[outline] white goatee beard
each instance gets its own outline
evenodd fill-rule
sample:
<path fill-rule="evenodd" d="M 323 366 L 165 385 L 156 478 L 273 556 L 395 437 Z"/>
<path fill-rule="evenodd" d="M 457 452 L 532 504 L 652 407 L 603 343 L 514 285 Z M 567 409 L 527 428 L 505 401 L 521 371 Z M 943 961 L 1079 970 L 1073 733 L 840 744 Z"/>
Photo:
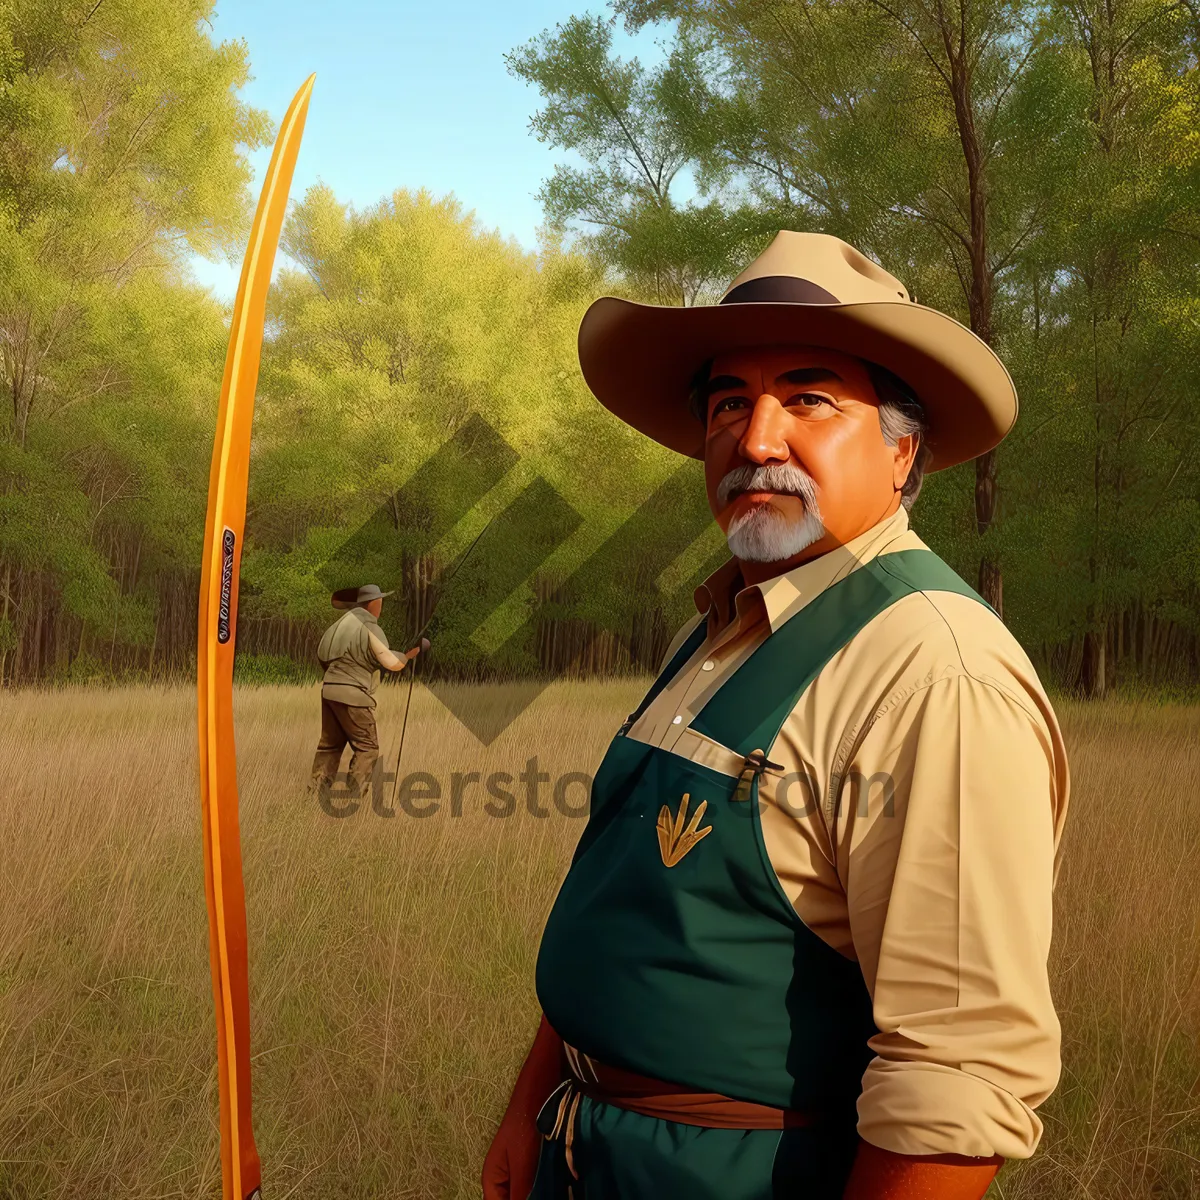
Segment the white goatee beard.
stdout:
<path fill-rule="evenodd" d="M 826 531 L 818 514 L 806 510 L 800 521 L 793 521 L 769 504 L 761 504 L 734 521 L 726 533 L 730 553 L 742 561 L 770 563 L 786 560 L 803 551 L 823 537 Z"/>
<path fill-rule="evenodd" d="M 800 553 L 824 536 L 826 531 L 820 515 L 817 484 L 807 472 L 795 463 L 754 466 L 747 464 L 732 470 L 724 477 L 718 489 L 718 502 L 723 508 L 735 493 L 745 490 L 774 491 L 798 495 L 803 505 L 803 516 L 796 522 L 769 503 L 757 504 L 732 522 L 726 534 L 731 553 L 741 561 L 773 563 L 786 560 Z"/>

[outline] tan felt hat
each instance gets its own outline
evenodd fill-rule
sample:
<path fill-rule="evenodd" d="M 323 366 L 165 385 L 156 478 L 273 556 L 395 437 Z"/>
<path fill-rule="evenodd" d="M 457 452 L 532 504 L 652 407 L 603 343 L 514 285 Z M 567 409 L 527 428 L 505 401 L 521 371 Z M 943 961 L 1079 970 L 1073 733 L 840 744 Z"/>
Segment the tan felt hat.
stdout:
<path fill-rule="evenodd" d="M 579 363 L 588 386 L 606 408 L 659 443 L 688 456 L 703 459 L 704 431 L 688 407 L 689 384 L 703 362 L 716 354 L 758 346 L 800 344 L 825 348 L 876 362 L 904 380 L 920 400 L 929 422 L 930 472 L 975 458 L 997 445 L 1011 429 L 1019 412 L 1015 386 L 1002 362 L 987 344 L 952 317 L 913 301 L 902 283 L 850 244 L 827 234 L 784 231 L 734 280 L 718 304 L 689 307 L 645 305 L 614 297 L 601 297 L 588 308 L 579 331 Z"/>

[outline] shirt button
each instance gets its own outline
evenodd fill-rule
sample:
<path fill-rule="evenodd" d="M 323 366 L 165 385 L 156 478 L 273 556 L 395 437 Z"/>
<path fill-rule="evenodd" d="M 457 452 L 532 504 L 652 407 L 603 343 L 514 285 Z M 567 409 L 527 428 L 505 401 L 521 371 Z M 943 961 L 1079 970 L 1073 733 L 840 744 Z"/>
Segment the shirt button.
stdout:
<path fill-rule="evenodd" d="M 702 665 L 702 670 L 706 671 L 710 671 L 714 669 L 715 665 L 714 661 L 710 659 L 705 661 Z"/>
<path fill-rule="evenodd" d="M 682 715 L 675 715 L 672 721 L 672 725 L 679 725 L 682 721 Z"/>

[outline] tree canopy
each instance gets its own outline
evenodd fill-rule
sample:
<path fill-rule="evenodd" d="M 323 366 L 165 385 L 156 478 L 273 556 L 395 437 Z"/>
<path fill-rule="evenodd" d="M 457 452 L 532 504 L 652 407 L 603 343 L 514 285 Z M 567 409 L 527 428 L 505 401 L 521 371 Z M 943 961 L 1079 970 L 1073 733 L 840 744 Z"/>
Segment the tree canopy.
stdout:
<path fill-rule="evenodd" d="M 592 399 L 579 375 L 575 336 L 586 305 L 607 291 L 666 305 L 708 303 L 781 227 L 843 236 L 902 278 L 919 301 L 949 312 L 997 349 L 1018 384 L 1022 417 L 997 453 L 929 478 L 912 516 L 920 534 L 987 595 L 1053 679 L 1098 694 L 1117 678 L 1199 678 L 1200 101 L 1195 10 L 1164 0 L 943 3 L 909 0 L 619 0 L 605 15 L 579 14 L 509 52 L 508 69 L 531 86 L 532 131 L 563 156 L 540 192 L 548 222 L 535 252 L 480 226 L 461 199 L 402 190 L 357 210 L 324 184 L 295 199 L 282 241 L 287 263 L 272 291 L 256 418 L 244 575 L 241 662 L 278 672 L 307 661 L 334 587 L 368 570 L 401 595 L 389 608 L 398 634 L 428 618 L 445 572 L 493 519 L 514 548 L 479 577 L 465 570 L 449 607 L 480 626 L 441 643 L 445 669 L 542 671 L 644 667 L 687 611 L 691 585 L 723 556 L 695 469 L 619 422 Z M 250 69 L 245 45 L 212 41 L 209 2 L 0 0 L 0 379 L 6 399 L 0 443 L 0 681 L 190 671 L 207 466 L 229 314 L 188 276 L 187 255 L 240 256 L 253 200 L 247 154 L 273 135 L 270 120 L 240 99 Z M 615 52 L 618 23 L 664 41 L 654 66 Z"/>
<path fill-rule="evenodd" d="M 180 277 L 185 248 L 209 254 L 236 250 L 247 227 L 249 168 L 244 154 L 271 134 L 269 120 L 238 99 L 249 70 L 244 45 L 214 45 L 201 25 L 212 4 L 131 0 L 68 4 L 8 0 L 0 6 L 0 374 L 5 394 L 0 460 L 0 678 L 14 673 L 9 658 L 20 648 L 26 668 L 39 675 L 65 644 L 89 661 L 112 663 L 118 646 L 152 647 L 158 581 L 196 561 L 203 527 L 179 498 L 203 492 L 214 370 L 218 370 L 225 337 L 220 306 Z"/>
<path fill-rule="evenodd" d="M 630 259 L 652 244 L 661 274 L 691 282 L 676 288 L 675 302 L 691 303 L 715 276 L 711 256 L 724 245 L 763 244 L 776 229 L 816 230 L 843 237 L 901 276 L 916 299 L 954 315 L 1001 354 L 1018 384 L 1023 416 L 1000 450 L 930 480 L 914 513 L 917 526 L 1004 615 L 1029 645 L 1071 645 L 1064 672 L 1090 692 L 1105 690 L 1105 649 L 1120 655 L 1149 612 L 1168 613 L 1195 634 L 1197 614 L 1197 369 L 1200 359 L 1195 299 L 1200 281 L 1197 24 L 1193 9 L 1166 1 L 927 4 L 912 0 L 617 0 L 608 19 L 575 17 L 510 55 L 510 67 L 542 95 L 533 131 L 563 151 L 583 154 L 591 170 L 560 166 L 543 190 L 550 218 L 616 273 L 630 275 Z M 653 29 L 668 38 L 664 62 L 652 71 L 614 54 L 611 34 L 620 19 L 630 31 Z M 684 206 L 648 188 L 633 164 L 669 163 L 668 181 L 690 170 L 699 194 Z M 697 252 L 690 228 L 701 214 L 714 231 Z"/>

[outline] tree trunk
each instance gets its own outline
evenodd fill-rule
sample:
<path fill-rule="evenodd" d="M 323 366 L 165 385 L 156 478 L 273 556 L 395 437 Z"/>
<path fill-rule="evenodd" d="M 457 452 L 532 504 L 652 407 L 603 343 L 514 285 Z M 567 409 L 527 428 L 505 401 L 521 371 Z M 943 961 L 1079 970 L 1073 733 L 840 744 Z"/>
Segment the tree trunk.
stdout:
<path fill-rule="evenodd" d="M 988 186 L 985 160 L 975 120 L 972 60 L 959 41 L 959 31 L 947 24 L 943 17 L 942 34 L 950 65 L 951 87 L 956 122 L 966 170 L 968 187 L 970 276 L 967 300 L 971 329 L 988 347 L 993 344 L 994 291 L 992 269 L 989 261 Z M 975 512 L 978 532 L 981 539 L 992 525 L 996 511 L 997 452 L 993 449 L 976 459 Z M 1003 579 L 999 561 L 985 550 L 980 557 L 977 591 L 1003 618 Z"/>
<path fill-rule="evenodd" d="M 1103 620 L 1099 627 L 1091 629 L 1085 634 L 1079 680 L 1079 691 L 1088 698 L 1101 698 L 1105 695 L 1107 686 L 1106 669 L 1107 622 Z"/>
<path fill-rule="evenodd" d="M 42 677 L 42 653 L 43 627 L 45 600 L 44 591 L 44 573 L 39 571 L 36 577 L 37 581 L 36 607 L 34 619 L 34 629 L 31 646 L 32 655 L 31 668 L 31 674 L 35 681 Z"/>
<path fill-rule="evenodd" d="M 3 589 L 3 607 L 0 613 L 0 621 L 4 622 L 6 631 L 11 608 L 12 570 L 11 563 L 6 562 Z M 0 687 L 6 682 L 7 677 L 6 673 L 10 658 L 10 653 L 7 641 L 7 633 L 5 633 L 5 641 L 0 642 Z"/>
<path fill-rule="evenodd" d="M 997 451 L 993 449 L 976 459 L 975 505 L 977 529 L 981 537 L 986 534 L 994 519 L 996 508 L 996 461 Z M 978 590 L 983 599 L 1003 618 L 1003 582 L 1000 564 L 996 559 L 985 551 L 981 556 L 978 577 Z"/>

